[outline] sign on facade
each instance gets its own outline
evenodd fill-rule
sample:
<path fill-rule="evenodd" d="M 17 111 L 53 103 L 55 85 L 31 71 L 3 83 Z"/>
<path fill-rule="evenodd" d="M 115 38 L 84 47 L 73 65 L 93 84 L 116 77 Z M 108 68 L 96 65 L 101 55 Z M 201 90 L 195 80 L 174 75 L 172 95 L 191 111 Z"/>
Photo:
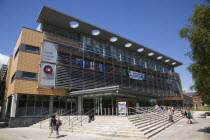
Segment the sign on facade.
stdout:
<path fill-rule="evenodd" d="M 118 102 L 118 113 L 121 115 L 126 115 L 126 102 Z"/>
<path fill-rule="evenodd" d="M 43 44 L 42 57 L 42 61 L 52 63 L 56 63 L 57 61 L 57 44 L 46 41 L 44 41 Z"/>
<path fill-rule="evenodd" d="M 40 79 L 39 84 L 43 86 L 54 87 L 55 85 L 55 79 L 56 69 L 56 65 L 54 64 L 45 63 L 41 63 L 40 75 Z"/>

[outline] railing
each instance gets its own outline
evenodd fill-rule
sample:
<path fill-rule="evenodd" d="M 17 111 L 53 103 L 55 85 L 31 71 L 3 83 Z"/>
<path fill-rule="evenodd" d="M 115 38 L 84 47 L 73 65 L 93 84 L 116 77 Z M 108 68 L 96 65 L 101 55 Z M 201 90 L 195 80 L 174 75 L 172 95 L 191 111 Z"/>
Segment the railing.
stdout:
<path fill-rule="evenodd" d="M 71 120 L 71 127 L 70 128 L 72 131 L 73 132 L 75 125 L 76 127 L 79 123 L 82 127 L 83 123 L 85 123 L 84 119 L 85 120 L 89 118 L 89 114 L 92 112 L 94 112 L 94 116 L 95 114 L 95 108 L 94 108 L 85 113 L 81 114 L 80 118 L 80 122 L 79 120 L 78 122 L 74 124 L 75 120 Z M 87 116 L 86 117 L 86 115 L 87 115 Z M 78 118 L 77 119 L 78 121 Z"/>
<path fill-rule="evenodd" d="M 149 118 L 149 124 L 160 122 L 162 122 L 168 120 L 168 116 L 169 118 L 167 111 L 167 109 L 163 110 L 159 109 L 155 109 L 154 107 L 148 107 L 144 108 L 128 108 L 135 111 L 136 112 L 138 113 L 133 114 L 139 117 L 139 121 L 140 120 L 143 118 Z M 173 117 L 180 117 L 180 115 L 178 114 L 173 114 Z M 164 129 L 167 127 L 165 126 L 169 123 L 165 122 L 167 123 L 163 123 Z M 177 108 L 174 110 L 178 110 L 181 108 Z"/>
<path fill-rule="evenodd" d="M 62 124 L 64 124 L 62 125 L 66 124 L 68 121 L 70 126 L 71 123 L 71 119 L 72 121 L 73 117 L 76 117 L 78 121 L 78 117 L 79 113 L 83 111 L 83 108 L 82 110 L 75 112 L 69 115 L 68 116 L 68 120 L 63 122 Z M 71 118 L 72 116 L 72 120 Z"/>
<path fill-rule="evenodd" d="M 40 128 L 42 128 L 42 124 L 46 123 L 48 121 L 50 126 L 50 121 L 51 120 L 47 120 L 54 115 L 61 116 L 63 114 L 67 114 L 65 113 L 69 112 L 73 110 L 70 110 L 64 113 L 61 112 L 64 112 L 62 111 L 66 109 L 59 109 L 56 111 L 57 112 L 47 115 L 48 116 L 42 119 L 43 121 L 40 122 Z"/>

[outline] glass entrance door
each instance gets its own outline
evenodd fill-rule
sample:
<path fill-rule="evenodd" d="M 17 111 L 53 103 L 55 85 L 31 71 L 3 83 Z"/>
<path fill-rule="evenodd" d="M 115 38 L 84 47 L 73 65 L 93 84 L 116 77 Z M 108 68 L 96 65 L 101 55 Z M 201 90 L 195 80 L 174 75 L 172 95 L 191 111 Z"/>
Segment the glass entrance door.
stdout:
<path fill-rule="evenodd" d="M 83 105 L 84 113 L 85 113 L 89 111 L 94 108 L 94 99 L 83 99 Z"/>
<path fill-rule="evenodd" d="M 76 112 L 77 112 L 77 104 L 76 99 L 74 99 L 70 98 L 72 99 L 67 99 L 66 104 L 66 111 L 68 111 L 68 114 L 72 114 Z"/>

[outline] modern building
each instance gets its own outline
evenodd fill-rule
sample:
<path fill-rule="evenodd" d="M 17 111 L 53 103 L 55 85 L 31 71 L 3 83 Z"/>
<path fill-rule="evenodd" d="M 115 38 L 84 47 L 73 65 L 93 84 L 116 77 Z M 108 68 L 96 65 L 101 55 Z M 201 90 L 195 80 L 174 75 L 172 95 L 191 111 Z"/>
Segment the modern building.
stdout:
<path fill-rule="evenodd" d="M 174 68 L 183 64 L 176 60 L 123 37 L 91 24 L 48 7 L 44 6 L 41 11 L 37 20 L 39 27 L 35 30 L 23 27 L 15 45 L 13 55 L 9 59 L 6 83 L 4 112 L 3 116 L 7 116 L 14 117 L 43 115 L 52 113 L 59 109 L 68 110 L 81 111 L 86 112 L 94 108 L 96 113 L 104 113 L 104 108 L 110 108 L 112 112 L 116 112 L 118 106 L 118 102 L 126 102 L 126 107 L 147 106 L 152 105 L 151 101 L 156 101 L 162 104 L 169 105 L 182 105 L 182 88 L 179 74 L 175 72 Z"/>
<path fill-rule="evenodd" d="M 187 92 L 183 91 L 183 97 L 184 101 L 183 102 L 185 107 L 188 107 L 196 109 L 201 108 L 203 108 L 203 102 L 200 95 L 199 95 L 195 92 Z"/>

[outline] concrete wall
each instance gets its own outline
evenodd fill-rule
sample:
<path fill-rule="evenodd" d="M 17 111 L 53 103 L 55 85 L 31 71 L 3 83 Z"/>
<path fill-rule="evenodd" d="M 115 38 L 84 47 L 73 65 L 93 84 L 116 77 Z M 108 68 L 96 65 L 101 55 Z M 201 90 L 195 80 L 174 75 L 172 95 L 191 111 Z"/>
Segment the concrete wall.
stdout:
<path fill-rule="evenodd" d="M 11 128 L 16 127 L 27 127 L 33 124 L 35 124 L 35 123 L 40 121 L 41 120 L 45 118 L 43 117 L 11 117 L 9 122 L 9 126 L 7 126 Z"/>

